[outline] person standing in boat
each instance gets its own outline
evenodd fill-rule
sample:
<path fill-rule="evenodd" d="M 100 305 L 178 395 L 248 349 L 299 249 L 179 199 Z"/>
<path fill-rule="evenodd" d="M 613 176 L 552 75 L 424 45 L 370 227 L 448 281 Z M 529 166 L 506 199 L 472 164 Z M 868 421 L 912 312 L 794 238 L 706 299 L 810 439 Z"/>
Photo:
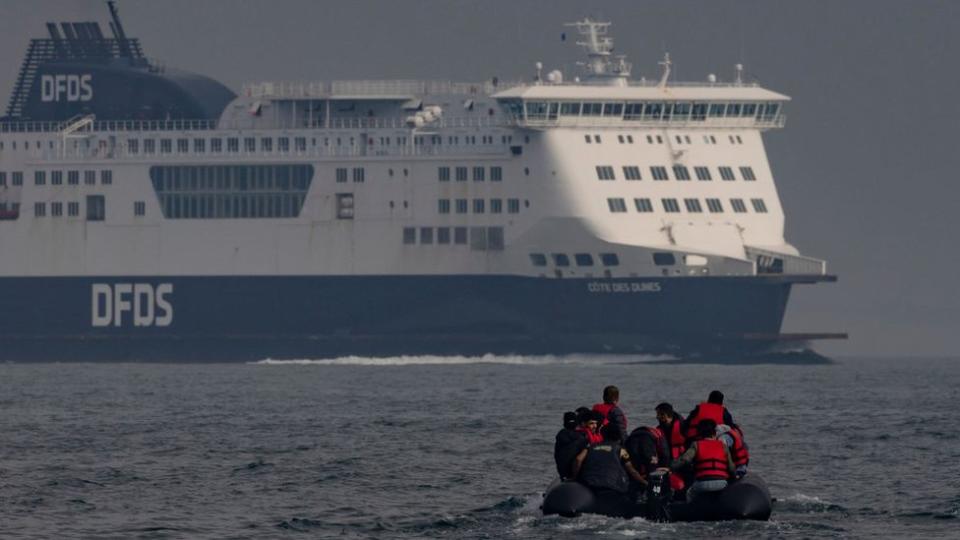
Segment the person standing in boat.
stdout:
<path fill-rule="evenodd" d="M 603 417 L 601 424 L 603 427 L 609 423 L 616 423 L 619 429 L 619 433 L 624 437 L 628 433 L 627 426 L 627 420 L 624 413 L 619 406 L 619 398 L 620 394 L 619 389 L 615 386 L 611 385 L 604 388 L 603 395 L 603 403 L 598 403 L 593 405 L 593 410 L 600 413 Z"/>
<path fill-rule="evenodd" d="M 729 480 L 735 477 L 736 467 L 727 446 L 717 438 L 716 429 L 717 425 L 713 420 L 704 419 L 697 425 L 698 437 L 679 458 L 673 461 L 669 469 L 675 472 L 692 465 L 694 470 L 694 481 L 687 492 L 687 501 L 692 500 L 697 493 L 705 492 L 720 491 L 727 487 Z"/>
<path fill-rule="evenodd" d="M 687 439 L 691 439 L 695 438 L 698 432 L 697 427 L 700 422 L 705 419 L 711 420 L 717 425 L 725 424 L 732 427 L 736 426 L 730 413 L 724 405 L 724 394 L 716 389 L 710 392 L 706 402 L 702 402 L 693 409 L 687 417 L 684 427 L 684 432 Z"/>

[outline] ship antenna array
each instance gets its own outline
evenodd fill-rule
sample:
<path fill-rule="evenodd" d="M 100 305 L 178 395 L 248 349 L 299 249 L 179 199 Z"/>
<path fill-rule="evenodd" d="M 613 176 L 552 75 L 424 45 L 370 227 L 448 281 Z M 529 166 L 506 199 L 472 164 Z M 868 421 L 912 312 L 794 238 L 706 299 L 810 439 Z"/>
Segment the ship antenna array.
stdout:
<path fill-rule="evenodd" d="M 583 38 L 575 43 L 584 48 L 588 58 L 588 62 L 579 64 L 587 67 L 587 76 L 596 79 L 605 79 L 611 84 L 626 85 L 626 81 L 629 77 L 632 67 L 623 55 L 613 55 L 613 39 L 608 34 L 611 23 L 596 21 L 586 18 L 581 21 L 564 24 L 566 26 L 575 28 Z"/>

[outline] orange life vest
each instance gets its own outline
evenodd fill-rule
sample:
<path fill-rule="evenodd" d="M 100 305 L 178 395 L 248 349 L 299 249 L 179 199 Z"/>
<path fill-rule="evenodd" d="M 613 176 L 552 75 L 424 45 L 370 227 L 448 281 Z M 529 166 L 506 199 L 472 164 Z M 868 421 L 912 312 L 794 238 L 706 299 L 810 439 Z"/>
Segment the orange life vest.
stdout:
<path fill-rule="evenodd" d="M 721 441 L 714 439 L 703 439 L 696 442 L 696 454 L 694 464 L 695 480 L 729 479 L 729 475 L 726 446 Z"/>
<path fill-rule="evenodd" d="M 734 462 L 737 467 L 749 465 L 749 451 L 743 440 L 742 434 L 738 428 L 732 428 L 727 433 L 734 441 L 733 445 L 730 449 L 731 456 Z"/>
<path fill-rule="evenodd" d="M 686 437 L 692 439 L 698 437 L 697 428 L 698 423 L 706 418 L 714 421 L 718 425 L 724 424 L 723 418 L 725 409 L 723 405 L 705 402 L 703 402 L 698 405 L 697 413 L 695 417 L 688 419 L 688 425 Z"/>

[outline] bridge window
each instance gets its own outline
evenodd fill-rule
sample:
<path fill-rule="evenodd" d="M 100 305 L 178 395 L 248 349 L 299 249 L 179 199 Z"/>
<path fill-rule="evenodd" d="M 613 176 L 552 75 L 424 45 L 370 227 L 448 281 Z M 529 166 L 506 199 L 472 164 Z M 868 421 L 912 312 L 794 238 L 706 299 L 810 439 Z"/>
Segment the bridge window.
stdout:
<path fill-rule="evenodd" d="M 735 177 L 732 168 L 727 166 L 720 166 L 719 170 L 722 180 L 727 181 L 731 181 L 735 180 Z"/>
<path fill-rule="evenodd" d="M 728 103 L 726 110 L 726 117 L 739 117 L 741 113 L 741 104 L 737 103 Z"/>
<path fill-rule="evenodd" d="M 756 179 L 754 172 L 752 168 L 753 167 L 745 166 L 740 168 L 741 175 L 744 181 L 755 181 Z"/>
<path fill-rule="evenodd" d="M 591 103 L 583 103 L 581 113 L 584 116 L 601 116 L 603 111 L 603 103 Z"/>
<path fill-rule="evenodd" d="M 606 103 L 604 106 L 603 116 L 608 117 L 621 117 L 623 113 L 623 103 Z"/>
<path fill-rule="evenodd" d="M 711 213 L 723 213 L 723 207 L 720 199 L 714 198 L 707 198 L 706 201 L 708 209 Z"/>
<path fill-rule="evenodd" d="M 634 201 L 637 212 L 644 213 L 649 213 L 653 212 L 653 208 L 650 198 L 635 198 Z"/>
<path fill-rule="evenodd" d="M 570 103 L 572 102 L 564 102 L 560 104 L 560 115 L 567 116 L 580 116 L 581 102 Z"/>
<path fill-rule="evenodd" d="M 702 213 L 702 208 L 700 203 L 698 199 L 694 198 L 687 198 L 683 200 L 687 211 L 693 213 Z"/>
<path fill-rule="evenodd" d="M 570 267 L 570 262 L 569 257 L 565 254 L 561 253 L 554 253 L 550 255 L 555 265 L 559 267 Z"/>
<path fill-rule="evenodd" d="M 707 109 L 708 107 L 706 103 L 693 103 L 691 110 L 691 119 L 695 121 L 701 121 L 705 120 L 707 113 Z"/>
<path fill-rule="evenodd" d="M 659 120 L 661 117 L 663 109 L 663 105 L 660 103 L 647 103 L 644 108 L 644 120 Z"/>
<path fill-rule="evenodd" d="M 686 121 L 690 114 L 691 108 L 691 104 L 688 102 L 679 102 L 674 104 L 673 111 L 673 120 L 678 121 Z"/>
<path fill-rule="evenodd" d="M 665 198 L 660 200 L 665 212 L 670 213 L 679 213 L 680 209 L 677 200 L 673 198 Z"/>
<path fill-rule="evenodd" d="M 607 198 L 608 205 L 610 212 L 615 213 L 623 213 L 627 211 L 626 204 L 623 198 Z"/>
<path fill-rule="evenodd" d="M 766 213 L 768 212 L 767 208 L 763 199 L 755 198 L 751 200 L 754 211 L 761 213 Z"/>
<path fill-rule="evenodd" d="M 596 170 L 599 180 L 605 181 L 608 180 L 615 180 L 615 175 L 614 170 L 612 166 L 596 166 Z"/>
<path fill-rule="evenodd" d="M 712 177 L 708 167 L 698 166 L 694 168 L 696 176 L 697 176 L 698 180 L 703 181 L 712 181 Z"/>
<path fill-rule="evenodd" d="M 638 120 L 642 119 L 643 113 L 643 103 L 627 103 L 624 108 L 624 120 Z"/>
<path fill-rule="evenodd" d="M 743 200 L 738 198 L 730 198 L 731 206 L 735 213 L 746 213 L 747 209 L 745 205 Z"/>
<path fill-rule="evenodd" d="M 669 179 L 666 167 L 660 166 L 651 166 L 651 175 L 655 181 L 665 181 Z"/>
<path fill-rule="evenodd" d="M 547 264 L 547 260 L 545 255 L 541 253 L 530 253 L 529 256 L 532 264 L 537 267 L 545 267 Z"/>
<path fill-rule="evenodd" d="M 624 176 L 626 180 L 641 180 L 641 175 L 639 166 L 624 166 L 623 168 Z"/>
<path fill-rule="evenodd" d="M 660 266 L 671 266 L 676 264 L 676 260 L 673 253 L 663 252 L 654 252 L 653 255 L 653 260 L 655 265 Z"/>

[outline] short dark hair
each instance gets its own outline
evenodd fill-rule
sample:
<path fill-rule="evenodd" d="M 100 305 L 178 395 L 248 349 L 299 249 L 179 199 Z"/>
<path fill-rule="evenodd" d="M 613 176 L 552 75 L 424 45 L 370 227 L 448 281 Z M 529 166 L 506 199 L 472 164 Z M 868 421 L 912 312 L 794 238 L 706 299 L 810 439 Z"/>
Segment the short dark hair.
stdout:
<path fill-rule="evenodd" d="M 577 413 L 570 411 L 563 413 L 563 427 L 567 429 L 573 429 L 577 426 L 578 422 L 578 417 Z"/>
<path fill-rule="evenodd" d="M 716 433 L 716 429 L 717 425 L 715 421 L 711 419 L 705 419 L 700 421 L 697 425 L 697 431 L 698 435 L 702 438 L 713 437 Z"/>
<path fill-rule="evenodd" d="M 603 395 L 603 399 L 604 403 L 613 403 L 619 400 L 619 389 L 615 386 L 611 385 L 604 388 Z"/>
<path fill-rule="evenodd" d="M 709 403 L 723 405 L 724 397 L 723 393 L 717 390 L 712 390 L 709 395 L 708 400 Z"/>
<path fill-rule="evenodd" d="M 664 414 L 672 416 L 675 414 L 674 410 L 671 404 L 666 402 L 664 402 L 659 404 L 655 407 L 655 411 L 658 413 Z"/>
<path fill-rule="evenodd" d="M 594 419 L 594 412 L 588 409 L 582 410 L 580 409 L 578 409 L 577 420 L 578 424 L 584 424 Z"/>
<path fill-rule="evenodd" d="M 601 412 L 597 411 L 589 411 L 592 416 L 591 420 L 592 419 L 597 421 L 598 423 L 602 423 L 605 419 L 605 417 Z"/>

